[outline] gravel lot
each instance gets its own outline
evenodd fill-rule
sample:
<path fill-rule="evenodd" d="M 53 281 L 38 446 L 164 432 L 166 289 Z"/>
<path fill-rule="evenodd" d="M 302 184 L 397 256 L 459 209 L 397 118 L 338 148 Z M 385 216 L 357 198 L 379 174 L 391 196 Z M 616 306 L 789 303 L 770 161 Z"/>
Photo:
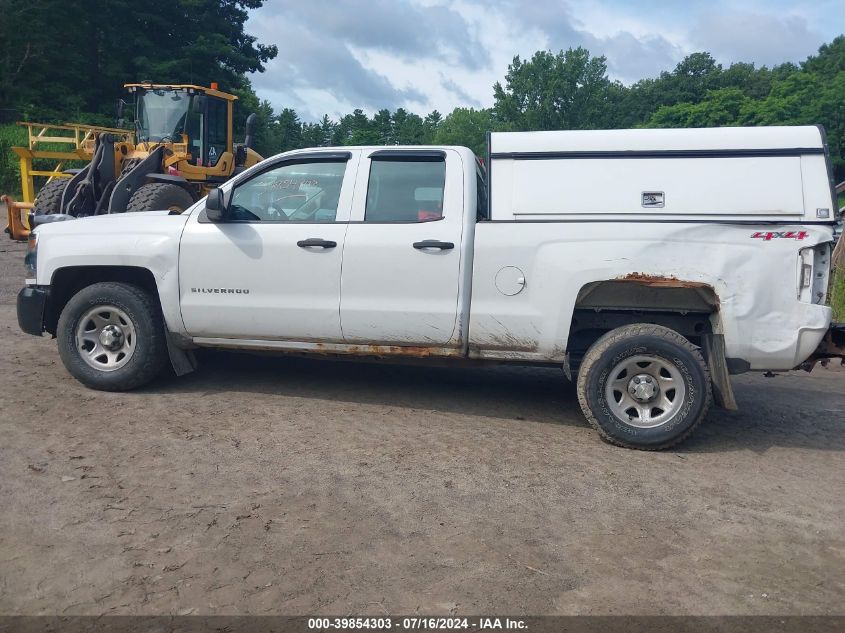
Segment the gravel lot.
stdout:
<path fill-rule="evenodd" d="M 831 369 L 777 376 L 744 375 L 734 381 L 741 412 L 715 411 L 693 438 L 672 452 L 643 453 L 603 444 L 581 417 L 574 391 L 559 371 L 547 369 L 449 369 L 204 353 L 199 371 L 181 379 L 167 378 L 131 395 L 90 392 L 67 375 L 52 340 L 24 335 L 17 328 L 13 299 L 22 281 L 23 245 L 0 243 L 0 438 L 0 614 L 376 614 L 845 614 L 845 370 Z"/>

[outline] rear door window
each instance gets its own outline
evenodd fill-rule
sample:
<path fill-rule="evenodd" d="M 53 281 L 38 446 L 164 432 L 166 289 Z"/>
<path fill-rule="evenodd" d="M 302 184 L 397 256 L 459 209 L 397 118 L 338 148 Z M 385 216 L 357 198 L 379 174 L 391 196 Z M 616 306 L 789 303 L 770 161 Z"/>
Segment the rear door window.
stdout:
<path fill-rule="evenodd" d="M 443 217 L 443 198 L 446 172 L 445 159 L 420 158 L 398 160 L 376 159 L 371 161 L 364 221 L 374 223 L 412 223 L 438 220 Z"/>

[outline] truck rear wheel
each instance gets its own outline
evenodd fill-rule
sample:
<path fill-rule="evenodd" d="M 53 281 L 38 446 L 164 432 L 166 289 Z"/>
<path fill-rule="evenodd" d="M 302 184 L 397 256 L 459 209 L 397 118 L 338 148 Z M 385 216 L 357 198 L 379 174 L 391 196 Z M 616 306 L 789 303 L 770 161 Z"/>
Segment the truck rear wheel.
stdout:
<path fill-rule="evenodd" d="M 667 448 L 680 442 L 690 435 L 706 414 L 711 402 L 711 385 L 709 371 L 698 349 L 677 332 L 661 326 L 646 324 L 631 324 L 608 332 L 592 345 L 585 355 L 578 374 L 577 387 L 579 403 L 588 421 L 606 441 L 624 447 L 647 450 L 657 450 Z"/>
<path fill-rule="evenodd" d="M 194 199 L 188 191 L 178 185 L 167 183 L 149 183 L 138 188 L 130 198 L 126 211 L 131 212 L 159 210 L 168 210 L 178 212 L 184 211 L 194 203 Z"/>
<path fill-rule="evenodd" d="M 66 188 L 70 181 L 66 178 L 54 178 L 45 185 L 39 192 L 34 202 L 33 211 L 34 215 L 50 214 L 61 213 L 61 202 L 62 196 Z"/>
<path fill-rule="evenodd" d="M 125 391 L 139 387 L 151 381 L 162 371 L 167 359 L 167 352 L 164 328 L 158 304 L 150 294 L 135 285 L 113 282 L 104 282 L 85 287 L 72 297 L 62 311 L 56 332 L 60 356 L 67 370 L 78 380 L 90 388 L 107 391 Z"/>

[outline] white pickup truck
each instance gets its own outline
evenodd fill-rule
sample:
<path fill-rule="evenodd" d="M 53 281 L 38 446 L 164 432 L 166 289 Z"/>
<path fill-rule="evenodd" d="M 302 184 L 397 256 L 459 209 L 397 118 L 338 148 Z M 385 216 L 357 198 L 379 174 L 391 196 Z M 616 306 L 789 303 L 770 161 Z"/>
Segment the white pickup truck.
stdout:
<path fill-rule="evenodd" d="M 208 347 L 301 353 L 556 365 L 577 379 L 578 398 L 588 420 L 606 440 L 628 447 L 659 450 L 686 438 L 702 419 L 713 399 L 722 407 L 735 408 L 729 375 L 751 370 L 789 370 L 800 365 L 830 340 L 831 309 L 825 305 L 836 216 L 824 131 L 816 127 L 492 133 L 483 162 L 464 147 L 344 147 L 293 151 L 265 160 L 224 185 L 183 213 L 159 212 L 111 214 L 43 225 L 34 232 L 27 257 L 32 277 L 18 297 L 18 323 L 29 334 L 55 334 L 61 358 L 71 375 L 94 389 L 125 390 L 142 386 L 160 373 L 169 360 L 178 375 L 194 369 L 192 347 Z"/>

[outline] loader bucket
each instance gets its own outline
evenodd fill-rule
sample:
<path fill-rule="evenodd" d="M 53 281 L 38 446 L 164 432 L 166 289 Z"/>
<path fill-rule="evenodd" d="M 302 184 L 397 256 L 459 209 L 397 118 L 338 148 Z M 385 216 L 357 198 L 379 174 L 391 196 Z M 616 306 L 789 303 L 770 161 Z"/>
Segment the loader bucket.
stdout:
<path fill-rule="evenodd" d="M 19 241 L 26 241 L 30 233 L 30 229 L 28 219 L 28 211 L 32 209 L 35 204 L 24 202 L 17 202 L 7 195 L 2 195 L 0 198 L 6 205 L 8 218 L 7 231 L 11 239 Z"/>

